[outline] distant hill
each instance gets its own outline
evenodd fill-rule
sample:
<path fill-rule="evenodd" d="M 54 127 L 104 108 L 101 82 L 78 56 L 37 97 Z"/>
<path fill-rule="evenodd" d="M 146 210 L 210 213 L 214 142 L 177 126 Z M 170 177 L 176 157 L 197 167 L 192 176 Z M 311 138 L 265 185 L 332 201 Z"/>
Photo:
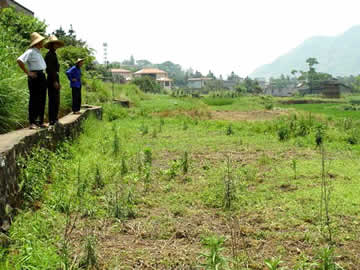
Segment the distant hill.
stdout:
<path fill-rule="evenodd" d="M 307 70 L 306 59 L 310 57 L 315 57 L 320 64 L 315 67 L 317 71 L 329 73 L 335 76 L 356 75 L 360 74 L 360 25 L 351 28 L 341 35 L 333 37 L 319 36 L 310 38 L 304 42 L 299 46 L 288 53 L 277 58 L 273 63 L 264 65 L 256 69 L 249 77 L 277 77 L 283 74 L 289 74 L 293 69 L 300 70 Z"/>

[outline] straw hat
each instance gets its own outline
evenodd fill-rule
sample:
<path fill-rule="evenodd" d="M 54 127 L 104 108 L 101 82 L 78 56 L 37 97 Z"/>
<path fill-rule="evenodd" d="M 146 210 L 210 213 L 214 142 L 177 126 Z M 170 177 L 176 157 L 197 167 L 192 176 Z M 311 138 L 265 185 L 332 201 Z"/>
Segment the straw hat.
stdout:
<path fill-rule="evenodd" d="M 58 48 L 60 48 L 64 46 L 64 42 L 60 40 L 58 40 L 58 39 L 55 35 L 51 35 L 53 36 L 50 36 L 44 46 L 45 48 L 49 49 L 50 45 L 53 44 L 58 44 Z"/>
<path fill-rule="evenodd" d="M 76 62 L 74 63 L 77 64 L 80 62 L 85 60 L 85 58 L 78 58 Z"/>
<path fill-rule="evenodd" d="M 32 47 L 44 40 L 45 38 L 38 33 L 36 32 L 32 32 L 34 33 L 31 33 L 30 37 L 31 41 L 29 42 L 31 42 L 29 47 Z"/>

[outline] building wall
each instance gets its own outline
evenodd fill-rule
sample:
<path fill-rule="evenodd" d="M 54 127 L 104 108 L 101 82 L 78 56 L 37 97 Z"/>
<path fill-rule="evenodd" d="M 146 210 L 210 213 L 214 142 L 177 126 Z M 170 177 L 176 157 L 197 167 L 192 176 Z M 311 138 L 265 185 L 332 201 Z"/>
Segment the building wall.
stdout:
<path fill-rule="evenodd" d="M 201 80 L 197 80 L 199 81 L 188 81 L 188 86 L 189 88 L 200 89 L 202 88 L 203 84 Z"/>

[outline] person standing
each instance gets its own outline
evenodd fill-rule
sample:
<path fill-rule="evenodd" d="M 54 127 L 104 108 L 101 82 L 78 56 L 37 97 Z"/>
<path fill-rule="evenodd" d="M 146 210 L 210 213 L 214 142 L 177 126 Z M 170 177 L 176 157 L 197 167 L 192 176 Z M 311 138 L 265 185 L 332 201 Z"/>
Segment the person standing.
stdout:
<path fill-rule="evenodd" d="M 47 85 L 45 76 L 44 71 L 46 68 L 46 64 L 39 50 L 43 47 L 43 42 L 45 38 L 36 32 L 32 32 L 30 36 L 30 40 L 31 39 L 29 48 L 16 60 L 19 66 L 28 77 L 29 98 L 29 102 L 28 111 L 29 117 L 30 129 L 36 129 L 39 127 L 45 127 L 44 122 L 44 117 L 46 98 L 46 93 Z M 38 122 L 35 121 L 38 119 Z"/>
<path fill-rule="evenodd" d="M 81 67 L 84 63 L 84 59 L 78 58 L 74 66 L 73 66 L 66 71 L 67 76 L 70 81 L 70 86 L 72 89 L 72 110 L 74 114 L 80 114 L 81 102 L 81 85 L 82 87 L 81 80 Z"/>
<path fill-rule="evenodd" d="M 48 98 L 48 114 L 50 127 L 54 125 L 58 122 L 58 115 L 60 103 L 60 91 L 61 87 L 58 74 L 60 67 L 57 56 L 56 50 L 64 46 L 64 42 L 59 40 L 58 40 L 56 36 L 51 36 L 45 44 L 44 47 L 49 50 L 45 57 L 47 78 Z"/>

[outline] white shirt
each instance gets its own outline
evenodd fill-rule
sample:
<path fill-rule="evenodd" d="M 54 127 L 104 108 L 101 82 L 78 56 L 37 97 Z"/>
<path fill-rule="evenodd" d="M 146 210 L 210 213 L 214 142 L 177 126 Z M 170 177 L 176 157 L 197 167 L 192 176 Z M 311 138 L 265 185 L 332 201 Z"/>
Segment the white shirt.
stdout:
<path fill-rule="evenodd" d="M 19 60 L 25 64 L 27 64 L 28 68 L 30 71 L 34 71 L 45 70 L 46 68 L 46 64 L 41 54 L 39 49 L 35 48 L 29 48 L 29 49 L 25 51 L 25 53 L 21 55 L 18 59 Z"/>

